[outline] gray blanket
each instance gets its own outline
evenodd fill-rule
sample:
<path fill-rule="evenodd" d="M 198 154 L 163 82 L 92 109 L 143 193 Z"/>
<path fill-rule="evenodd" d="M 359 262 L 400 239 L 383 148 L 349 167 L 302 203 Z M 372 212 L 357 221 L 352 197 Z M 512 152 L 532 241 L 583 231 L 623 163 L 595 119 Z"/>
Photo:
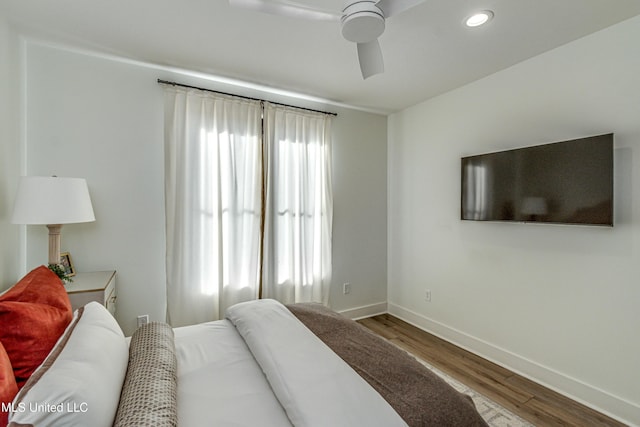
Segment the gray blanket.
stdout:
<path fill-rule="evenodd" d="M 487 425 L 477 411 L 470 397 L 460 393 L 405 352 L 386 341 L 355 322 L 318 304 L 293 304 L 286 307 L 328 346 L 346 362 L 382 396 L 410 426 L 466 427 Z"/>

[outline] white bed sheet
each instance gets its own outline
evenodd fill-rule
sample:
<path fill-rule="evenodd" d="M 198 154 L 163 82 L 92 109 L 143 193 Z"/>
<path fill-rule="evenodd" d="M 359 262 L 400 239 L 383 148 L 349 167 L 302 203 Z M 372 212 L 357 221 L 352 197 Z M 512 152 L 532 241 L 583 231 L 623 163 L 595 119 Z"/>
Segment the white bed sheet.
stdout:
<path fill-rule="evenodd" d="M 290 426 L 291 424 L 283 408 L 278 401 L 261 369 L 233 325 L 227 319 L 174 329 L 178 368 L 178 394 L 177 398 L 178 418 L 178 425 L 194 427 L 201 426 Z"/>
<path fill-rule="evenodd" d="M 226 317 L 234 324 L 270 383 L 274 393 L 285 410 L 289 420 L 298 427 L 407 427 L 406 423 L 382 397 L 343 360 L 317 337 L 284 306 L 275 300 L 263 299 L 234 305 L 227 310 Z"/>

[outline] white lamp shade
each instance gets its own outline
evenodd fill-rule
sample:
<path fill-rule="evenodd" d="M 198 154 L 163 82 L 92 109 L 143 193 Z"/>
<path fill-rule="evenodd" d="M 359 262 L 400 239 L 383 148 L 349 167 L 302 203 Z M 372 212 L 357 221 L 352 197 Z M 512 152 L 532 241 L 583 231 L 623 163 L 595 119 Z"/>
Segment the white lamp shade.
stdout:
<path fill-rule="evenodd" d="M 20 178 L 13 211 L 12 224 L 61 224 L 78 223 L 96 221 L 90 198 L 87 184 L 85 179 L 78 178 L 44 177 L 29 176 Z"/>
<path fill-rule="evenodd" d="M 545 198 L 541 197 L 527 197 L 523 200 L 521 212 L 527 215 L 546 215 L 548 212 L 547 202 Z"/>

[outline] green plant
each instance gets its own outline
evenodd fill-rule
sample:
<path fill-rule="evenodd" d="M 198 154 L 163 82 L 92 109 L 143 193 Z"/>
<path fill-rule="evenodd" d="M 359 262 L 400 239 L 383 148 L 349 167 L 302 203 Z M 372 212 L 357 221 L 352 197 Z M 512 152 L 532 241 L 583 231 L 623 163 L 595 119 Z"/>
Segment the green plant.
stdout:
<path fill-rule="evenodd" d="M 48 268 L 53 272 L 64 282 L 73 282 L 73 281 L 70 276 L 67 275 L 65 271 L 60 264 L 48 264 Z"/>

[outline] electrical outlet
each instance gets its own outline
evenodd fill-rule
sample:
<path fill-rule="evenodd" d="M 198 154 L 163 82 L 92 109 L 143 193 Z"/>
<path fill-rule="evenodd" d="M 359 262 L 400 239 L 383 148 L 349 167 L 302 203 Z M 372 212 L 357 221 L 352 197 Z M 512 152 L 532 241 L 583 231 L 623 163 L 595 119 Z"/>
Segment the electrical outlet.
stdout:
<path fill-rule="evenodd" d="M 147 314 L 145 315 L 141 315 L 137 317 L 137 326 L 139 327 L 145 324 L 149 323 L 149 315 Z"/>
<path fill-rule="evenodd" d="M 351 290 L 351 284 L 348 282 L 343 284 L 343 294 L 345 295 L 350 294 Z"/>
<path fill-rule="evenodd" d="M 427 289 L 425 292 L 425 301 L 430 302 L 431 302 L 431 290 Z"/>

